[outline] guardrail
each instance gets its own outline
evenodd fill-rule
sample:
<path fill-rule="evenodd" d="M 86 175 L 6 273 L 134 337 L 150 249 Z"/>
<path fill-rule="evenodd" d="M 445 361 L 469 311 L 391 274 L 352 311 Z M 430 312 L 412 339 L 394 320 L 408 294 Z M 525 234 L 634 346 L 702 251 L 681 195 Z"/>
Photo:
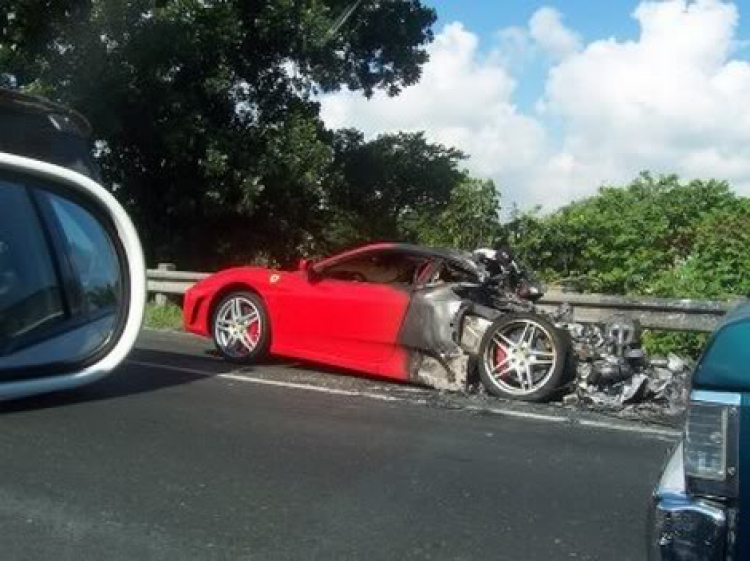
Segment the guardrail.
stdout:
<path fill-rule="evenodd" d="M 539 303 L 539 307 L 546 311 L 552 311 L 560 305 L 566 303 L 572 306 L 574 320 L 583 323 L 601 322 L 616 313 L 622 313 L 639 321 L 642 327 L 659 331 L 711 332 L 724 314 L 739 301 L 720 301 L 642 297 L 631 297 L 596 294 L 583 294 L 553 290 L 547 293 Z M 163 305 L 169 296 L 182 296 L 188 288 L 198 281 L 207 277 L 210 273 L 177 271 L 172 264 L 160 264 L 158 269 L 149 269 L 147 275 L 149 292 L 155 294 L 155 303 Z"/>

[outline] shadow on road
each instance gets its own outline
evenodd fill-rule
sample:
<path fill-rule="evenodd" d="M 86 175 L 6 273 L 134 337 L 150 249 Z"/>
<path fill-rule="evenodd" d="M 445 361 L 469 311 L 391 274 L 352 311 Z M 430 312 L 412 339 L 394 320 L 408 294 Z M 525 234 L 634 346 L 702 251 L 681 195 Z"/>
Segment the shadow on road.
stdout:
<path fill-rule="evenodd" d="M 95 383 L 75 389 L 0 403 L 0 414 L 5 414 L 30 410 L 58 407 L 93 401 L 97 401 L 156 391 L 162 389 L 191 383 L 227 371 L 227 364 L 214 358 L 172 352 L 136 349 L 131 354 L 127 360 L 110 375 Z"/>

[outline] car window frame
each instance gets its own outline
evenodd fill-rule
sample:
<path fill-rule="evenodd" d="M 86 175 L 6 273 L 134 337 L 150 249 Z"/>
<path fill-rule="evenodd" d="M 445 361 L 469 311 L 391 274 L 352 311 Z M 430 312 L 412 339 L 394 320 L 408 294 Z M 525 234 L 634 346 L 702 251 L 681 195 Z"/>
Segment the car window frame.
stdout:
<path fill-rule="evenodd" d="M 43 194 L 48 193 L 54 194 L 81 207 L 97 221 L 110 241 L 120 267 L 119 274 L 120 302 L 127 302 L 130 298 L 130 277 L 122 268 L 122 263 L 127 263 L 127 255 L 115 225 L 107 211 L 52 179 L 33 177 L 29 174 L 0 168 L 0 180 L 16 184 L 19 189 L 23 189 L 30 200 L 39 226 L 42 230 L 46 248 L 49 253 L 66 317 L 46 328 L 22 336 L 1 351 L 0 358 L 54 338 L 106 317 L 107 313 L 95 314 L 86 313 L 80 309 L 75 312 L 70 306 L 72 301 L 83 296 L 83 286 L 62 244 L 64 233 L 50 202 Z M 101 347 L 87 356 L 43 365 L 24 366 L 7 370 L 0 374 L 0 383 L 37 378 L 83 369 L 100 361 L 119 340 L 127 322 L 128 310 L 117 312 L 111 335 Z"/>
<path fill-rule="evenodd" d="M 444 258 L 434 259 L 432 267 L 424 272 L 420 281 L 421 287 L 428 287 L 437 285 L 437 283 L 430 283 L 429 279 L 444 268 L 452 268 L 456 273 L 465 275 L 467 279 L 458 281 L 444 281 L 440 284 L 469 285 L 478 284 L 481 282 L 476 273 L 460 266 L 453 261 Z"/>
<path fill-rule="evenodd" d="M 425 260 L 421 266 L 427 265 L 427 269 L 433 269 L 435 261 L 435 257 L 414 252 L 406 251 L 395 247 L 393 248 L 375 248 L 343 255 L 339 258 L 333 258 L 313 268 L 316 282 L 324 281 L 331 282 L 341 282 L 349 284 L 357 284 L 367 286 L 389 286 L 387 287 L 400 286 L 409 291 L 413 291 L 423 286 L 421 279 L 423 274 L 419 275 L 407 284 L 385 283 L 366 281 L 353 281 L 325 277 L 325 271 L 332 267 L 336 267 L 352 260 L 366 258 L 375 255 L 395 254 Z"/>

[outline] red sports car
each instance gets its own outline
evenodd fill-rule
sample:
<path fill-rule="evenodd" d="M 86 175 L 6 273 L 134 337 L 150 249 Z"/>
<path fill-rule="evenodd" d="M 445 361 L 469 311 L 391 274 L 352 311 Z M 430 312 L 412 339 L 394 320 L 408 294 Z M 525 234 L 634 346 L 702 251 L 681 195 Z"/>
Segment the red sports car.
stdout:
<path fill-rule="evenodd" d="M 533 301 L 541 295 L 508 251 L 467 253 L 402 244 L 371 244 L 314 262 L 302 261 L 296 272 L 254 267 L 237 267 L 219 272 L 194 285 L 185 295 L 183 315 L 186 330 L 213 339 L 219 352 L 229 361 L 250 364 L 269 354 L 331 365 L 399 381 L 420 383 L 442 389 L 463 389 L 476 371 L 485 387 L 495 395 L 535 401 L 547 399 L 563 384 L 569 344 L 564 333 L 534 308 Z"/>

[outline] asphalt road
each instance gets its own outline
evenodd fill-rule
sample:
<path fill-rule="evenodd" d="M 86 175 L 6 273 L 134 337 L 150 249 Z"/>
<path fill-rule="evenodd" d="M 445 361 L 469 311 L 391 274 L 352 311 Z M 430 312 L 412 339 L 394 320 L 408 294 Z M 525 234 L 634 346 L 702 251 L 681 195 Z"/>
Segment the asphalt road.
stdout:
<path fill-rule="evenodd" d="M 146 333 L 130 361 L 105 381 L 74 392 L 0 405 L 0 557 L 4 560 L 350 559 L 643 560 L 646 501 L 670 444 L 668 437 L 615 427 L 578 425 L 535 418 L 511 417 L 439 405 L 427 391 L 311 371 L 294 365 L 274 364 L 238 372 L 205 353 L 206 344 L 184 336 Z"/>

